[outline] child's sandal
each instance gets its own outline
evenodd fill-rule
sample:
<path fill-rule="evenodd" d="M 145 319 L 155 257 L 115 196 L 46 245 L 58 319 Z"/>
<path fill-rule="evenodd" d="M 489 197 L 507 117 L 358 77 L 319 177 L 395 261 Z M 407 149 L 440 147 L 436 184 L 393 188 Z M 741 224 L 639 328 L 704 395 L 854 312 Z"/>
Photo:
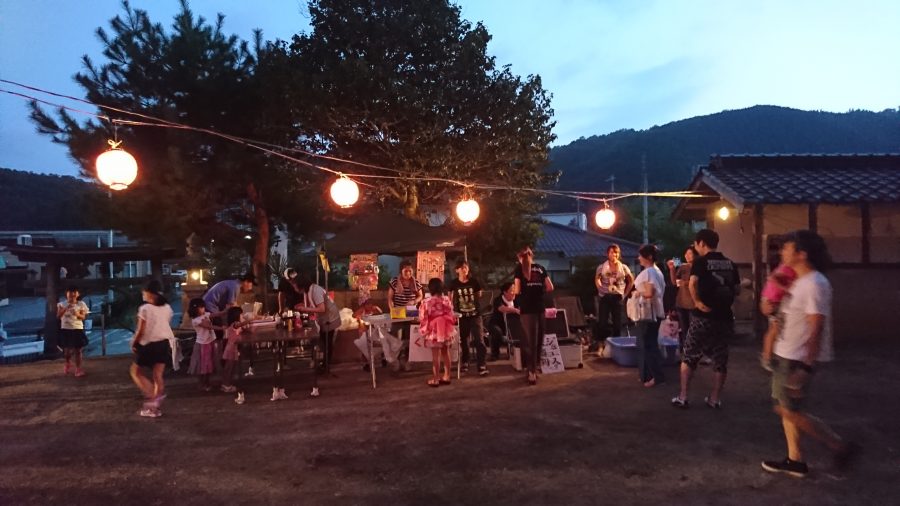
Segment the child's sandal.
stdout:
<path fill-rule="evenodd" d="M 440 386 L 440 382 L 439 380 L 429 379 L 426 384 L 431 387 L 432 387 L 436 388 Z"/>

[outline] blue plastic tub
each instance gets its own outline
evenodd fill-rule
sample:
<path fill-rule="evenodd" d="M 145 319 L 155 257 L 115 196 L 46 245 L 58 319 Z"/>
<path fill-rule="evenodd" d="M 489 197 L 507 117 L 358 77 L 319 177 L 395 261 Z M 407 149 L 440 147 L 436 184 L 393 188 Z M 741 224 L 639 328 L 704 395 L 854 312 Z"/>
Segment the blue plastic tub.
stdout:
<path fill-rule="evenodd" d="M 607 345 L 611 350 L 611 358 L 619 365 L 625 367 L 637 367 L 638 355 L 636 344 L 636 337 L 630 336 L 623 336 L 621 337 L 610 337 L 606 339 Z M 663 364 L 668 365 L 678 363 L 677 350 L 677 341 L 664 343 L 665 351 L 661 350 L 663 360 Z"/>
<path fill-rule="evenodd" d="M 621 337 L 610 337 L 606 339 L 607 344 L 611 349 L 611 358 L 619 365 L 625 367 L 637 367 L 637 358 L 636 338 L 629 336 L 623 336 Z"/>

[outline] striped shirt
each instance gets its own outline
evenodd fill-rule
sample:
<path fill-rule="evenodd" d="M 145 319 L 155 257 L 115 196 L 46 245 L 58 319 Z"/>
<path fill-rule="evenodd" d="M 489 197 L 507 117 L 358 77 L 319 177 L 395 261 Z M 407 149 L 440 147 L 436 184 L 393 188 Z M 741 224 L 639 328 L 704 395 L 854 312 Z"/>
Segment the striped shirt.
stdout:
<path fill-rule="evenodd" d="M 401 282 L 399 277 L 393 277 L 390 282 L 389 285 L 393 292 L 392 302 L 394 306 L 402 306 L 413 305 L 418 295 L 423 289 L 423 285 L 417 280 L 413 278 L 411 284 L 405 285 Z"/>

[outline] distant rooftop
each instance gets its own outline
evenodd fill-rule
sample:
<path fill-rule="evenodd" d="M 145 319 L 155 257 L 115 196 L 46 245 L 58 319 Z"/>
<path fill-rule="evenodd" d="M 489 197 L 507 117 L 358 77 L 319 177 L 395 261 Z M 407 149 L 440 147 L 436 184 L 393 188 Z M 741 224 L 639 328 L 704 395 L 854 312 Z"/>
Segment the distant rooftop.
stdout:
<path fill-rule="evenodd" d="M 546 222 L 541 225 L 543 235 L 537 242 L 534 248 L 535 252 L 539 254 L 558 255 L 565 258 L 573 258 L 587 256 L 605 256 L 607 247 L 614 243 L 620 246 L 623 258 L 636 258 L 639 244 L 612 236 L 590 231 L 583 231 L 577 228 L 550 222 Z"/>

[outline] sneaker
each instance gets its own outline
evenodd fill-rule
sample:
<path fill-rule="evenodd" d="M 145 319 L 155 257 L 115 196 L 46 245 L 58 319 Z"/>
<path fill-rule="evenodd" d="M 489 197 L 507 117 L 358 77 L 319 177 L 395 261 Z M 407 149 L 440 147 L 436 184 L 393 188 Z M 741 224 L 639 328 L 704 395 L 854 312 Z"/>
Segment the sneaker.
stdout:
<path fill-rule="evenodd" d="M 484 366 L 480 366 L 478 369 L 478 374 L 481 376 L 486 376 L 490 374 L 490 371 Z"/>
<path fill-rule="evenodd" d="M 835 452 L 833 462 L 835 470 L 842 472 L 848 469 L 859 454 L 861 450 L 860 445 L 854 442 L 847 442 L 842 450 Z"/>
<path fill-rule="evenodd" d="M 682 399 L 678 396 L 672 398 L 671 402 L 672 406 L 678 408 L 685 409 L 689 408 L 689 403 L 687 399 Z"/>
<path fill-rule="evenodd" d="M 287 396 L 284 388 L 280 388 L 278 393 L 279 397 L 279 400 L 287 400 L 288 398 L 288 396 Z"/>
<path fill-rule="evenodd" d="M 240 394 L 239 392 L 234 402 L 239 405 L 241 405 L 245 403 L 245 395 L 242 391 Z"/>
<path fill-rule="evenodd" d="M 154 408 L 145 408 L 140 409 L 139 415 L 142 417 L 156 418 L 162 416 L 162 412 L 158 409 Z"/>
<path fill-rule="evenodd" d="M 792 477 L 803 478 L 808 474 L 808 467 L 805 462 L 793 461 L 787 458 L 782 461 L 764 461 L 760 464 L 764 470 L 774 473 L 785 473 Z"/>
<path fill-rule="evenodd" d="M 227 393 L 233 393 L 237 391 L 237 388 L 233 385 L 222 385 L 220 389 L 221 389 L 222 392 Z"/>
<path fill-rule="evenodd" d="M 320 392 L 318 387 L 313 387 L 311 392 L 310 395 L 312 397 L 318 397 L 320 396 Z"/>
<path fill-rule="evenodd" d="M 247 377 L 251 377 L 255 375 L 254 371 L 252 366 L 250 367 L 248 367 L 248 369 L 246 373 L 244 373 L 244 376 Z"/>
<path fill-rule="evenodd" d="M 721 400 L 714 402 L 711 401 L 709 397 L 704 397 L 704 401 L 708 408 L 715 409 L 720 409 L 722 408 L 722 404 Z"/>
<path fill-rule="evenodd" d="M 74 376 L 77 377 L 84 377 L 86 374 L 83 369 L 79 368 L 77 368 L 75 373 Z"/>

